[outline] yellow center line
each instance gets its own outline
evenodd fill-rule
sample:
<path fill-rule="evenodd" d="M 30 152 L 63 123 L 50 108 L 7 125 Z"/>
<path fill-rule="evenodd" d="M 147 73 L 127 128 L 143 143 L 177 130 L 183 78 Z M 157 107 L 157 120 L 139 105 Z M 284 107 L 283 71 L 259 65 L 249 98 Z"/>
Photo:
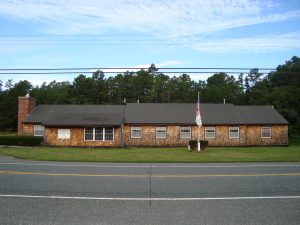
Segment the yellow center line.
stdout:
<path fill-rule="evenodd" d="M 197 178 L 218 177 L 258 177 L 279 176 L 300 176 L 300 173 L 253 173 L 251 174 L 159 174 L 155 175 L 155 174 L 151 175 L 151 177 L 156 178 Z M 54 176 L 67 176 L 88 177 L 123 177 L 140 178 L 144 178 L 149 177 L 149 174 L 95 174 L 73 173 L 58 173 L 36 172 L 14 171 L 0 171 L 0 175 L 33 175 Z"/>

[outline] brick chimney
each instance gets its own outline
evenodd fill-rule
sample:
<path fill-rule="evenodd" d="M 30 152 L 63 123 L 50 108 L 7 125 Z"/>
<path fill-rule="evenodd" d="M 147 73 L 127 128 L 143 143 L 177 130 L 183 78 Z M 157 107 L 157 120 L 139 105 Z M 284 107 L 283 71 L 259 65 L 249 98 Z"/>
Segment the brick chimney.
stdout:
<path fill-rule="evenodd" d="M 27 94 L 23 97 L 19 97 L 18 100 L 18 136 L 23 135 L 23 126 L 22 122 L 26 119 L 28 115 L 36 106 L 36 100 L 33 98 L 28 94 Z"/>

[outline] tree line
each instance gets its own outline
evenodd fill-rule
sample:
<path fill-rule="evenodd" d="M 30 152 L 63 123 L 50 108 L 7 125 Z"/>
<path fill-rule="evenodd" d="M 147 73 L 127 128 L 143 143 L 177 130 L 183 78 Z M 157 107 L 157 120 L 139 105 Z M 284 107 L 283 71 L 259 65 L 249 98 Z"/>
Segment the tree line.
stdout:
<path fill-rule="evenodd" d="M 223 99 L 226 99 L 226 103 L 231 103 L 239 105 L 262 105 L 269 104 L 274 106 L 290 123 L 290 134 L 295 135 L 300 134 L 300 58 L 295 56 L 283 64 L 278 66 L 276 70 L 266 75 L 260 73 L 258 69 L 252 69 L 246 74 L 240 74 L 237 78 L 231 75 L 222 72 L 212 75 L 205 81 L 198 81 L 192 80 L 190 76 L 186 74 L 178 76 L 169 76 L 158 71 L 153 63 L 147 70 L 140 70 L 136 72 L 127 72 L 118 74 L 115 76 L 106 77 L 104 72 L 98 70 L 89 77 L 82 74 L 78 75 L 72 82 L 59 82 L 53 81 L 48 84 L 44 83 L 40 86 L 34 86 L 27 80 L 20 81 L 15 84 L 11 79 L 4 83 L 0 80 L 0 130 L 15 130 L 17 126 L 17 106 L 18 96 L 23 96 L 27 93 L 36 98 L 38 104 L 121 104 L 134 102 L 157 103 L 195 103 L 197 99 L 197 92 L 201 93 L 200 101 L 204 103 L 223 103 Z"/>

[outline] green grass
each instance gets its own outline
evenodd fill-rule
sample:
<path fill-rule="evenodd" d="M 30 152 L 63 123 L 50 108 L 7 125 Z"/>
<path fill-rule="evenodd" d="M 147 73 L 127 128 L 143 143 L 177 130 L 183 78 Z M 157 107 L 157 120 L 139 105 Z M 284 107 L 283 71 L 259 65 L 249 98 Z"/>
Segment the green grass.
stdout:
<path fill-rule="evenodd" d="M 52 148 L 48 147 L 26 148 L 0 148 L 0 154 L 12 156 L 17 158 L 35 160 L 57 161 L 90 162 L 130 162 L 147 163 L 151 162 L 156 163 L 186 163 L 209 162 L 300 162 L 300 146 L 296 145 L 288 147 L 228 147 L 224 148 L 220 147 L 216 148 L 209 148 L 205 151 L 199 153 L 195 152 L 188 152 L 186 148 L 126 148 L 122 149 L 114 148 L 107 149 L 95 148 Z"/>

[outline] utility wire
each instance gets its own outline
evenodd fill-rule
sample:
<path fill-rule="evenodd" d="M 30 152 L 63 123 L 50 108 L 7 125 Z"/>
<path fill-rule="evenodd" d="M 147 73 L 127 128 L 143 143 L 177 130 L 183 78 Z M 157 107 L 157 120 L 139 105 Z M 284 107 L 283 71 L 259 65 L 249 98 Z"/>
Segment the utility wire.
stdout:
<path fill-rule="evenodd" d="M 26 71 L 31 70 L 38 70 L 42 71 L 47 70 L 109 70 L 143 70 L 147 70 L 150 68 L 148 67 L 81 67 L 77 68 L 75 67 L 72 67 L 68 68 L 0 68 L 0 71 L 18 71 L 22 70 Z M 277 70 L 274 68 L 258 68 L 254 67 L 254 68 L 233 67 L 156 67 L 157 70 L 241 70 L 239 71 L 246 70 L 250 70 L 254 69 L 263 70 Z"/>
<path fill-rule="evenodd" d="M 237 74 L 246 73 L 245 71 L 241 72 L 231 71 L 168 71 L 164 72 L 154 72 L 152 73 L 159 74 L 201 74 L 216 74 L 220 73 Z M 70 72 L 5 72 L 7 73 L 0 72 L 0 74 L 5 75 L 13 74 L 14 75 L 21 75 L 31 74 L 35 75 L 40 74 L 40 75 L 45 74 L 75 74 L 73 73 L 82 74 L 88 74 L 95 73 L 92 71 L 74 71 Z M 126 71 L 124 72 L 112 71 L 108 71 L 103 73 L 112 74 L 125 73 Z M 259 74 L 268 74 L 267 72 L 263 72 Z M 294 74 L 298 74 L 300 73 L 296 73 Z"/>
<path fill-rule="evenodd" d="M 89 74 L 94 73 L 97 69 L 107 74 L 119 74 L 129 72 L 136 72 L 140 70 L 148 71 L 149 67 L 124 67 L 120 68 L 114 67 L 85 67 L 83 68 L 0 68 L 0 75 L 7 75 L 12 74 L 16 75 L 39 74 L 39 75 L 46 74 Z M 247 68 L 222 67 L 173 67 L 175 68 L 169 67 L 162 67 L 157 69 L 156 67 L 157 71 L 152 71 L 151 74 L 162 74 L 160 73 L 167 74 L 211 74 L 224 73 L 233 74 L 250 73 L 248 72 L 254 68 Z M 260 74 L 267 74 L 276 69 L 270 68 L 257 68 Z M 104 71 L 108 69 L 110 71 Z"/>
<path fill-rule="evenodd" d="M 149 67 L 91 67 L 86 67 L 78 68 L 73 67 L 69 68 L 0 68 L 0 75 L 36 75 L 71 74 L 90 74 L 94 73 L 98 70 L 102 71 L 105 74 L 120 74 L 129 72 L 130 73 L 135 73 L 141 70 L 148 71 Z M 252 69 L 257 69 L 260 74 L 264 75 L 273 72 L 280 74 L 289 74 L 300 75 L 300 72 L 284 72 L 278 71 L 274 68 L 254 68 L 232 67 L 172 67 L 162 67 L 157 69 L 156 67 L 157 71 L 151 71 L 152 74 L 200 74 L 217 74 L 221 73 L 232 74 L 248 74 Z M 108 69 L 110 71 L 104 71 Z"/>

